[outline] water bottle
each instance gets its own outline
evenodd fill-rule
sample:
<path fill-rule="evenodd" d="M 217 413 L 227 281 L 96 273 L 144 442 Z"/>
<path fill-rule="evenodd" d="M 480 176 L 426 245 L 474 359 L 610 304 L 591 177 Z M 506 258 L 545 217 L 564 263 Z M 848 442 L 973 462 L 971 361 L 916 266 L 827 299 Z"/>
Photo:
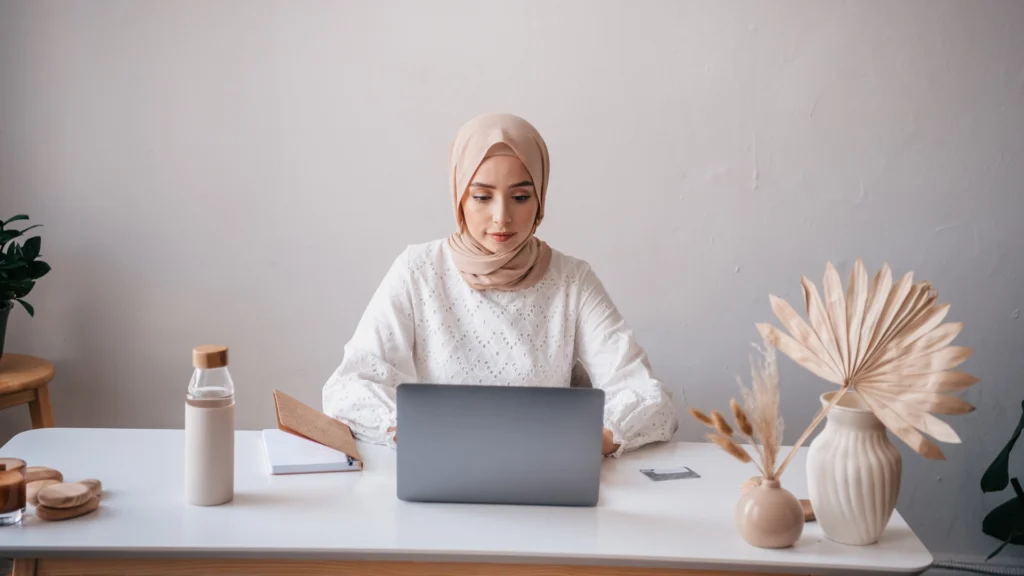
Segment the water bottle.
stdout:
<path fill-rule="evenodd" d="M 234 385 L 228 370 L 228 351 L 225 346 L 205 345 L 193 348 L 193 361 L 194 371 L 187 391 L 185 408 L 184 485 L 185 499 L 190 504 L 204 506 L 220 505 L 232 501 L 234 494 L 234 454 L 235 418 Z"/>

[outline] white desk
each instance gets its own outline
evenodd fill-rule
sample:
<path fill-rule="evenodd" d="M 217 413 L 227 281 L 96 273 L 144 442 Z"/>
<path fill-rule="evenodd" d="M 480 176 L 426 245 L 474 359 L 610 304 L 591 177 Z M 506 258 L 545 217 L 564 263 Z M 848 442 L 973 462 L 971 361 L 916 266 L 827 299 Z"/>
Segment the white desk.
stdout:
<path fill-rule="evenodd" d="M 933 559 L 897 512 L 880 542 L 868 547 L 845 546 L 824 539 L 818 523 L 808 523 L 796 547 L 783 550 L 758 549 L 745 543 L 734 528 L 733 511 L 741 483 L 754 471 L 708 444 L 684 443 L 651 446 L 604 463 L 600 504 L 593 508 L 575 508 L 406 503 L 396 499 L 395 458 L 391 449 L 361 445 L 366 466 L 362 472 L 272 476 L 266 471 L 259 431 L 239 431 L 236 443 L 236 499 L 229 505 L 206 508 L 185 505 L 182 498 L 182 434 L 181 430 L 52 429 L 25 431 L 0 449 L 0 454 L 61 470 L 68 482 L 94 476 L 102 481 L 105 490 L 99 511 L 77 519 L 47 524 L 30 514 L 20 526 L 0 528 L 0 557 L 18 557 L 15 574 L 213 573 L 224 574 L 637 574 L 660 575 L 702 573 L 871 574 L 917 574 L 925 569 Z M 688 465 L 703 477 L 654 483 L 638 471 L 642 467 Z M 795 458 L 782 483 L 798 497 L 806 497 L 803 454 Z"/>

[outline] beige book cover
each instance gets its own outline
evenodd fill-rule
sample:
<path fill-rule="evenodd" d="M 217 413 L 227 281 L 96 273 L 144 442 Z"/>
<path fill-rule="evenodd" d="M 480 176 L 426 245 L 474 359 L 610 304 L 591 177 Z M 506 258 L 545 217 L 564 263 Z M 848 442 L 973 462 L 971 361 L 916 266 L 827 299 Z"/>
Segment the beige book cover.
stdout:
<path fill-rule="evenodd" d="M 321 412 L 278 390 L 274 390 L 274 397 L 279 429 L 313 441 L 342 452 L 356 461 L 358 470 L 362 470 L 362 460 L 357 448 L 355 440 L 350 428 L 343 423 Z"/>

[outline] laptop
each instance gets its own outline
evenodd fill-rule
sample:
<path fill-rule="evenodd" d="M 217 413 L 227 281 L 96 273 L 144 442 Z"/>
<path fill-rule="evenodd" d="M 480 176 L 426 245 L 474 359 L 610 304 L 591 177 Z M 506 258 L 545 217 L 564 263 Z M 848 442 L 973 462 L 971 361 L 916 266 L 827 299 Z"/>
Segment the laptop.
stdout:
<path fill-rule="evenodd" d="M 596 506 L 599 494 L 604 402 L 604 390 L 588 388 L 517 387 L 410 383 L 398 385 L 396 403 L 397 425 L 397 497 L 403 501 L 564 506 Z"/>

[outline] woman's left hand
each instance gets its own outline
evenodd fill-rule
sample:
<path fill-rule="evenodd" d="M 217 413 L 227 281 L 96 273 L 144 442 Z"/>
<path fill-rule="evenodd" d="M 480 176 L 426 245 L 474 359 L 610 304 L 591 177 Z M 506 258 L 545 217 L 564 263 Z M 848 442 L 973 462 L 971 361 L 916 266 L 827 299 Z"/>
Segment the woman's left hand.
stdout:
<path fill-rule="evenodd" d="M 602 454 L 606 456 L 616 451 L 620 447 L 614 443 L 612 432 L 608 429 L 604 427 L 603 431 L 602 446 Z"/>

